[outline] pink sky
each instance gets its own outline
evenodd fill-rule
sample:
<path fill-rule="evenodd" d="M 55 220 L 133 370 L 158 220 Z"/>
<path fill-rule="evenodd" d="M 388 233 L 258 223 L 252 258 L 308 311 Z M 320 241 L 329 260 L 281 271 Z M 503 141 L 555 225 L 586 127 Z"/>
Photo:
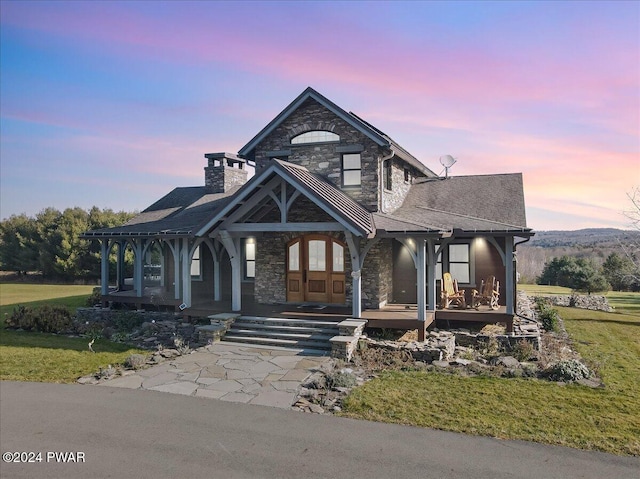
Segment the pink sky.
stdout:
<path fill-rule="evenodd" d="M 537 230 L 629 226 L 621 211 L 629 208 L 628 192 L 640 184 L 640 3 L 634 2 L 164 2 L 3 2 L 0 28 L 1 218 L 23 212 L 32 215 L 49 206 L 141 210 L 175 187 L 203 184 L 204 152 L 237 151 L 308 85 L 379 127 L 436 172 L 440 172 L 439 156 L 449 153 L 458 159 L 451 174 L 523 173 L 529 226 Z"/>

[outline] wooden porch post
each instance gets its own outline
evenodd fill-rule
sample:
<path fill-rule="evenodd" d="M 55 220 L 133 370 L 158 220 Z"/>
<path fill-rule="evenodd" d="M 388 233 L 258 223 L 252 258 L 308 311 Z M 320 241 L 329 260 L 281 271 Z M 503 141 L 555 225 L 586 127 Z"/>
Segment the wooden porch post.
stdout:
<path fill-rule="evenodd" d="M 515 292 L 514 273 L 514 240 L 513 236 L 507 236 L 505 239 L 505 271 L 506 305 L 506 313 L 510 315 L 514 315 L 514 296 Z"/>
<path fill-rule="evenodd" d="M 352 283 L 352 317 L 355 319 L 361 318 L 362 310 L 362 293 L 361 270 L 362 267 L 359 249 L 359 238 L 354 238 L 350 232 L 345 231 L 345 238 L 350 252 L 352 273 L 351 271 Z"/>
<path fill-rule="evenodd" d="M 416 240 L 416 254 L 417 282 L 417 303 L 418 321 L 422 322 L 426 322 L 426 311 L 427 307 L 426 296 L 426 259 L 425 255 L 426 245 L 426 241 L 423 237 Z"/>
<path fill-rule="evenodd" d="M 241 279 L 241 267 L 240 244 L 240 238 L 231 238 L 228 231 L 220 231 L 220 240 L 229 254 L 232 270 L 232 312 L 241 311 L 241 290 L 242 284 Z"/>
<path fill-rule="evenodd" d="M 222 254 L 219 244 L 213 239 L 212 257 L 213 255 L 213 270 L 214 292 L 214 301 L 221 301 L 221 274 L 220 263 Z"/>
<path fill-rule="evenodd" d="M 427 309 L 435 312 L 437 303 L 436 292 L 436 266 L 437 260 L 435 240 L 430 237 L 427 241 L 427 280 L 426 284 L 427 288 Z"/>
<path fill-rule="evenodd" d="M 183 293 L 182 298 L 183 303 L 190 307 L 191 305 L 191 263 L 190 246 L 188 238 L 183 238 L 182 241 L 181 251 L 182 261 L 182 289 Z"/>
<path fill-rule="evenodd" d="M 108 295 L 109 291 L 108 285 L 109 269 L 109 239 L 101 239 L 101 295 Z"/>
<path fill-rule="evenodd" d="M 117 268 L 116 266 L 117 274 L 117 286 L 118 290 L 123 289 L 124 283 L 124 260 L 125 256 L 126 242 L 118 241 L 117 243 L 118 247 L 117 256 Z"/>
<path fill-rule="evenodd" d="M 142 297 L 144 292 L 144 260 L 143 256 L 144 246 L 144 239 L 139 239 L 134 241 L 135 251 L 134 274 L 134 288 L 136 291 L 136 297 Z"/>

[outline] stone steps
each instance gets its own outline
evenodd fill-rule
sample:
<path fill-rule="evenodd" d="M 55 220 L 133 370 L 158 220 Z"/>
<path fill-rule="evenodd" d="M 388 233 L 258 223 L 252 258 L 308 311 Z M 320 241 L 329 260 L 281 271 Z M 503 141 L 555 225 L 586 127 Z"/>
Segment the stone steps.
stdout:
<path fill-rule="evenodd" d="M 330 339 L 339 334 L 338 324 L 334 322 L 248 316 L 242 316 L 237 318 L 223 338 L 224 341 L 240 342 L 248 344 L 295 348 L 300 349 L 310 349 L 324 351 L 331 351 Z"/>

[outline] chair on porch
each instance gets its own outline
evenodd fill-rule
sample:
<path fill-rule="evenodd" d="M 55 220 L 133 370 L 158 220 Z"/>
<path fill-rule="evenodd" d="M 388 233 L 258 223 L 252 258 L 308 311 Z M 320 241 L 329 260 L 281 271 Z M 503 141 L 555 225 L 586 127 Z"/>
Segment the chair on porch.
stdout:
<path fill-rule="evenodd" d="M 491 275 L 486 280 L 482 280 L 480 290 L 472 290 L 472 307 L 478 310 L 480 305 L 488 305 L 491 309 L 495 310 L 499 309 L 499 281 L 496 280 L 495 276 Z"/>
<path fill-rule="evenodd" d="M 453 279 L 450 273 L 445 272 L 442 279 L 441 307 L 446 310 L 449 306 L 453 305 L 461 309 L 465 309 L 466 307 L 465 291 L 458 289 L 457 280 Z"/>

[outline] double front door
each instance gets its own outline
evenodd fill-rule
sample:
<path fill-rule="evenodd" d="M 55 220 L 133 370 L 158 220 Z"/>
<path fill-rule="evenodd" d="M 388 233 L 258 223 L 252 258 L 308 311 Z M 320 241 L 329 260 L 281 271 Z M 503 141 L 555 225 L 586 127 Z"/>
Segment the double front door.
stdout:
<path fill-rule="evenodd" d="M 336 239 L 325 235 L 306 235 L 296 238 L 287 244 L 287 301 L 294 302 L 304 302 L 344 304 L 346 299 L 345 290 L 345 245 Z"/>

